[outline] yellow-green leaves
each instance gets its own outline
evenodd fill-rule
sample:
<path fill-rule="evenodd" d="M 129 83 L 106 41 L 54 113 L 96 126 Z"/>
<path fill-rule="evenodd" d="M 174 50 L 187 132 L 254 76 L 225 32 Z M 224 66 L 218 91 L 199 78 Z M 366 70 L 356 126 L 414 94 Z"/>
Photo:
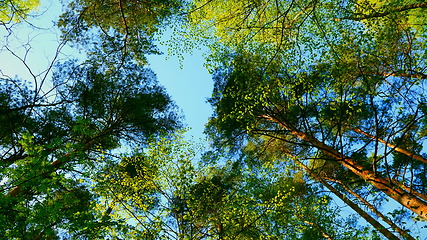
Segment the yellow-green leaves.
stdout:
<path fill-rule="evenodd" d="M 276 47 L 282 45 L 292 37 L 291 30 L 297 27 L 304 22 L 308 13 L 314 9 L 316 1 L 255 1 L 251 0 L 241 1 L 211 1 L 199 0 L 194 2 L 194 8 L 189 15 L 190 20 L 197 32 L 201 33 L 206 36 L 211 33 L 227 46 L 232 48 L 250 46 L 255 42 L 260 42 L 272 45 Z"/>
<path fill-rule="evenodd" d="M 19 22 L 26 18 L 26 17 L 31 11 L 36 9 L 39 5 L 39 0 L 5 0 L 0 2 L 0 22 L 5 23 L 15 22 Z"/>
<path fill-rule="evenodd" d="M 34 143 L 34 136 L 27 132 L 26 132 L 21 135 L 21 139 L 19 142 L 24 150 L 25 151 L 30 155 L 36 155 L 40 153 L 42 151 L 43 147 Z"/>

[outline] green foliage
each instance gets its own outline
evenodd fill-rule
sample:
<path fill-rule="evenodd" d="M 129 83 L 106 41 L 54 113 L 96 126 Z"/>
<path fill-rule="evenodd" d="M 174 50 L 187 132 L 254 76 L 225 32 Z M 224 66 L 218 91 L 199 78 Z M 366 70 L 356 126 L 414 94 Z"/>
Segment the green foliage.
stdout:
<path fill-rule="evenodd" d="M 12 22 L 19 22 L 25 19 L 28 14 L 33 10 L 38 9 L 36 8 L 40 5 L 39 0 L 7 0 L 0 2 L 0 22 L 4 24 L 6 24 Z"/>
<path fill-rule="evenodd" d="M 195 38 L 208 38 L 212 40 L 209 62 L 215 84 L 213 95 L 210 100 L 215 112 L 213 118 L 209 120 L 208 131 L 219 148 L 230 147 L 237 152 L 242 149 L 257 150 L 261 160 L 266 163 L 273 161 L 302 161 L 317 174 L 328 181 L 344 183 L 358 194 L 372 197 L 374 206 L 386 197 L 378 193 L 380 189 L 372 189 L 353 169 L 344 167 L 340 158 L 349 157 L 373 176 L 384 176 L 390 183 L 399 178 L 403 191 L 417 191 L 425 197 L 425 178 L 421 176 L 426 162 L 419 157 L 426 154 L 422 151 L 424 127 L 420 120 L 425 119 L 423 94 L 426 88 L 426 67 L 425 24 L 416 24 L 424 18 L 425 3 L 410 1 L 241 1 L 194 1 L 188 31 L 194 33 Z M 325 145 L 338 153 L 335 158 Z M 334 184 L 342 193 L 347 191 L 338 184 Z M 294 156 L 298 160 L 288 159 L 286 155 Z M 410 151 L 405 153 L 397 147 Z M 275 150 L 268 150 L 272 145 Z"/>
<path fill-rule="evenodd" d="M 281 172 L 280 164 L 268 167 L 256 165 L 250 167 L 238 162 L 233 162 L 212 156 L 211 163 L 206 165 L 201 164 L 197 165 L 199 154 L 203 148 L 183 139 L 181 132 L 151 144 L 144 152 L 136 151 L 130 156 L 124 156 L 120 159 L 114 160 L 106 156 L 99 161 L 105 165 L 95 177 L 96 183 L 95 191 L 102 196 L 98 207 L 107 206 L 111 208 L 110 220 L 122 223 L 113 228 L 109 226 L 101 231 L 108 232 L 108 236 L 130 239 L 137 239 L 142 236 L 152 239 L 219 239 L 302 239 L 316 236 L 321 239 L 320 231 L 324 231 L 339 238 L 344 235 L 353 236 L 361 233 L 353 226 L 349 229 L 339 227 L 340 221 L 334 217 L 334 210 L 329 206 L 330 197 L 316 193 L 316 188 L 302 181 L 302 175 Z"/>
<path fill-rule="evenodd" d="M 102 238 L 109 228 L 116 228 L 124 229 L 122 222 L 107 218 L 99 208 L 99 202 L 103 200 L 94 190 L 93 181 L 94 175 L 104 163 L 95 160 L 107 152 L 111 154 L 118 149 L 136 143 L 146 145 L 148 140 L 153 141 L 160 135 L 165 134 L 180 126 L 179 118 L 175 111 L 175 106 L 163 88 L 159 85 L 153 72 L 127 57 L 125 63 L 109 61 L 107 53 L 101 51 L 88 56 L 87 60 L 79 64 L 75 60 L 55 64 L 50 83 L 53 89 L 39 89 L 26 82 L 18 79 L 2 78 L 0 88 L 0 121 L 5 124 L 0 131 L 0 145 L 2 170 L 0 170 L 2 195 L 0 201 L 2 212 L 0 238 L 11 239 Z M 153 191 L 152 185 L 150 189 L 141 189 L 129 192 L 127 196 Z M 152 199 L 148 197 L 132 203 L 138 206 L 145 204 Z M 130 177 L 140 170 L 136 169 L 127 173 Z M 126 170 L 126 166 L 117 165 L 122 172 Z M 150 171 L 143 168 L 147 176 Z"/>
<path fill-rule="evenodd" d="M 47 74 L 41 81 L 34 75 L 34 84 L 5 76 L 0 79 L 0 140 L 1 159 L 0 238 L 9 239 L 317 239 L 380 239 L 376 230 L 358 227 L 353 219 L 341 218 L 330 196 L 315 179 L 322 179 L 347 196 L 364 196 L 374 205 L 383 204 L 387 197 L 349 168 L 341 164 L 349 157 L 373 177 L 384 176 L 394 188 L 426 195 L 425 162 L 421 161 L 426 133 L 426 104 L 423 95 L 426 88 L 425 3 L 408 1 L 337 1 L 321 0 L 269 1 L 265 0 L 225 1 L 170 1 L 78 0 L 69 2 L 57 25 L 62 31 L 61 39 L 83 50 L 82 59 L 52 64 L 53 75 Z M 174 104 L 151 70 L 145 67 L 147 54 L 159 53 L 153 41 L 156 34 L 161 33 L 168 23 L 185 25 L 184 29 L 172 28 L 190 41 L 177 43 L 175 50 L 200 44 L 210 44 L 211 54 L 207 63 L 215 82 L 211 103 L 216 111 L 207 128 L 217 149 L 200 155 L 205 149 L 183 138 L 183 132 L 171 133 L 181 125 Z M 0 5 L 2 23 L 19 22 L 38 5 L 37 1 L 3 1 Z M 411 217 L 409 210 L 390 212 L 393 221 L 402 222 Z"/>
<path fill-rule="evenodd" d="M 154 34 L 162 31 L 164 25 L 175 16 L 183 4 L 179 1 L 165 1 L 161 0 L 151 1 L 132 1 L 114 0 L 102 1 L 102 2 L 90 0 L 80 0 L 76 1 L 71 1 L 66 8 L 67 9 L 62 15 L 58 24 L 63 33 L 62 38 L 70 41 L 86 50 L 90 49 L 94 44 L 98 44 L 102 46 L 104 52 L 114 53 L 115 61 L 125 61 L 126 56 L 129 55 L 134 59 L 143 64 L 146 63 L 146 54 L 158 53 L 153 43 Z M 96 54 L 96 50 L 92 49 L 89 51 Z M 118 54 L 123 56 L 117 57 Z"/>
<path fill-rule="evenodd" d="M 135 1 L 127 1 L 111 0 L 102 2 L 87 0 L 72 1 L 69 6 L 68 12 L 64 13 L 63 21 L 75 14 L 79 16 L 87 28 L 95 26 L 105 30 L 107 33 L 110 28 L 116 29 L 119 33 L 124 34 L 128 32 L 136 33 L 141 32 L 148 36 L 157 31 L 160 24 L 172 16 L 180 7 L 181 3 L 178 1 L 164 1 L 160 0 L 147 2 Z"/>
<path fill-rule="evenodd" d="M 139 137 L 146 136 L 150 136 L 156 132 L 163 132 L 178 126 L 178 117 L 174 112 L 174 106 L 172 101 L 165 91 L 163 87 L 159 86 L 154 73 L 150 69 L 137 65 L 128 58 L 126 63 L 110 66 L 100 65 L 94 60 L 88 61 L 89 65 L 75 65 L 71 62 L 60 64 L 57 65 L 60 76 L 54 76 L 54 81 L 58 84 L 62 84 L 64 74 L 70 76 L 68 80 L 75 82 L 72 86 L 66 86 L 60 90 L 66 92 L 74 99 L 76 105 L 76 113 L 81 116 L 82 125 L 77 126 L 79 131 L 89 131 L 85 134 L 90 138 L 94 135 L 93 131 L 104 126 L 114 126 L 118 131 L 112 132 L 115 137 L 138 135 Z M 105 143 L 102 145 L 106 146 L 109 144 Z"/>
<path fill-rule="evenodd" d="M 159 166 L 155 162 L 143 161 L 144 152 L 124 158 L 119 162 L 111 162 L 102 156 L 115 156 L 119 150 L 137 144 L 142 147 L 180 127 L 180 120 L 173 102 L 157 81 L 155 73 L 145 66 L 147 54 L 158 53 L 153 43 L 154 36 L 180 7 L 180 2 L 164 1 L 151 2 L 131 1 L 68 1 L 65 11 L 57 24 L 62 32 L 62 42 L 57 49 L 56 55 L 46 71 L 39 75 L 33 74 L 36 70 L 9 45 L 3 47 L 24 64 L 33 78 L 31 84 L 16 77 L 10 78 L 2 73 L 0 84 L 0 149 L 2 170 L 0 170 L 2 195 L 0 199 L 1 218 L 0 239 L 98 239 L 111 234 L 113 230 L 133 236 L 137 239 L 152 239 L 161 226 L 153 224 L 147 232 L 130 225 L 110 208 L 105 208 L 100 204 L 112 198 L 115 203 L 123 198 L 135 209 L 146 211 L 155 209 L 159 201 L 157 187 L 149 182 L 157 179 Z M 3 1 L 0 5 L 1 14 L 0 19 L 4 24 L 23 20 L 30 10 L 38 5 L 38 1 Z M 81 48 L 80 60 L 58 60 L 66 43 Z M 22 49 L 35 47 L 29 41 Z M 110 172 L 104 169 L 107 165 L 118 172 Z M 11 35 L 15 29 L 11 27 L 5 25 Z M 34 24 L 32 31 L 43 31 Z M 99 176 L 106 177 L 96 185 Z M 128 185 L 140 178 L 136 185 Z"/>

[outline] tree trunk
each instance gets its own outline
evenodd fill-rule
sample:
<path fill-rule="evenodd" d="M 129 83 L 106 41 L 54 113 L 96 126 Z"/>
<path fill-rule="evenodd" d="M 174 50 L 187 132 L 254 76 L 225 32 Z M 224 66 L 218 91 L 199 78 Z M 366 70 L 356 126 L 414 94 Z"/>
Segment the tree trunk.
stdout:
<path fill-rule="evenodd" d="M 264 118 L 275 123 L 288 130 L 293 135 L 310 144 L 348 169 L 363 179 L 367 182 L 390 197 L 422 218 L 427 220 L 427 203 L 420 199 L 415 195 L 402 189 L 393 183 L 390 179 L 383 177 L 369 169 L 364 168 L 363 166 L 353 159 L 344 155 L 337 150 L 313 137 L 305 133 L 294 128 L 286 123 L 267 115 L 263 115 Z"/>
<path fill-rule="evenodd" d="M 295 160 L 309 175 L 322 184 L 327 188 L 357 213 L 368 222 L 376 229 L 380 232 L 388 239 L 400 240 L 399 239 L 398 237 L 397 237 L 380 223 L 377 221 L 362 209 L 355 203 L 348 198 L 328 183 L 322 178 L 312 172 L 310 168 L 309 168 L 304 164 L 298 160 Z"/>
<path fill-rule="evenodd" d="M 405 239 L 411 240 L 415 240 L 414 238 L 398 226 L 386 216 L 385 216 L 375 207 L 362 197 L 360 195 L 353 191 L 345 185 L 342 181 L 333 179 L 330 181 L 334 181 L 338 183 L 346 189 L 346 191 L 353 195 L 355 197 L 371 210 L 371 211 L 379 217 L 390 226 L 391 226 L 393 230 L 397 232 Z"/>

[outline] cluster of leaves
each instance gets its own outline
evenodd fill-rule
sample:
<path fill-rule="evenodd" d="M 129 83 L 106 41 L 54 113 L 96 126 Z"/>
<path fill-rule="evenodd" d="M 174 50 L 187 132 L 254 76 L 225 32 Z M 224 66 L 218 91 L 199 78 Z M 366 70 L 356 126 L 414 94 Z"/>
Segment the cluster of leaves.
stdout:
<path fill-rule="evenodd" d="M 13 22 L 19 22 L 25 19 L 30 12 L 39 6 L 39 0 L 5 0 L 0 3 L 0 23 L 3 24 L 7 24 Z"/>

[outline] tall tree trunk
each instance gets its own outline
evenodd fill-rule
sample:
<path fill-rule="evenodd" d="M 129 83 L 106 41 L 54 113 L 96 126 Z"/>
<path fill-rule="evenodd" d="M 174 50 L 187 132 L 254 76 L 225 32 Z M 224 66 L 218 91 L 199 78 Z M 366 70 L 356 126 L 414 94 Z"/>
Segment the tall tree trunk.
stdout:
<path fill-rule="evenodd" d="M 414 238 L 398 226 L 386 216 L 384 215 L 375 207 L 362 197 L 358 194 L 350 189 L 345 183 L 339 180 L 333 179 L 330 180 L 338 183 L 345 188 L 347 192 L 351 194 L 364 204 L 366 206 L 375 214 L 379 217 L 385 222 L 392 227 L 393 230 L 397 232 L 405 239 L 411 240 L 415 240 Z"/>
<path fill-rule="evenodd" d="M 391 232 L 362 209 L 355 203 L 348 198 L 343 194 L 336 189 L 322 178 L 316 174 L 311 171 L 311 169 L 304 164 L 298 160 L 294 158 L 297 164 L 301 166 L 308 174 L 327 188 L 357 213 L 369 223 L 376 229 L 380 232 L 388 239 L 391 239 L 398 240 L 400 239 Z"/>
<path fill-rule="evenodd" d="M 357 175 L 373 186 L 387 195 L 422 218 L 427 220 L 427 203 L 422 200 L 412 193 L 406 191 L 395 184 L 389 179 L 381 176 L 375 173 L 370 169 L 365 168 L 355 160 L 344 155 L 334 148 L 303 132 L 282 121 L 268 115 L 263 115 L 264 118 L 277 124 L 289 131 L 293 135 L 308 143 L 336 161 L 337 162 Z"/>

